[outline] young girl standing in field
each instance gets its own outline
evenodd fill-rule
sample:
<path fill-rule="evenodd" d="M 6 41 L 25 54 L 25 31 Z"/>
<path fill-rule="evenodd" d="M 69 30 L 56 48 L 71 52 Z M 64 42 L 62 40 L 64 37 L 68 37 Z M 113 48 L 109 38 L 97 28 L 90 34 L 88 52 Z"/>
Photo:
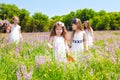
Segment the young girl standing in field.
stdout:
<path fill-rule="evenodd" d="M 84 30 L 82 28 L 82 24 L 80 19 L 74 18 L 72 21 L 72 27 L 73 31 L 72 38 L 72 53 L 75 61 L 79 61 L 80 55 L 84 50 L 84 43 L 85 43 L 86 49 L 85 50 L 88 50 L 88 47 L 86 43 L 86 34 Z"/>
<path fill-rule="evenodd" d="M 10 32 L 8 41 L 14 43 L 18 44 L 20 40 L 21 39 L 22 39 L 21 31 L 21 27 L 18 25 L 19 19 L 17 16 L 14 16 L 12 19 L 12 20 L 14 24 L 11 25 L 11 32 Z"/>
<path fill-rule="evenodd" d="M 48 47 L 53 49 L 55 59 L 57 62 L 61 62 L 66 63 L 67 61 L 66 55 L 66 51 L 68 51 L 67 41 L 66 37 L 67 33 L 67 31 L 64 25 L 64 23 L 60 22 L 56 22 L 51 31 L 50 35 L 49 44 L 48 42 Z M 53 45 L 50 44 L 54 43 L 53 44 Z"/>
<path fill-rule="evenodd" d="M 93 34 L 93 30 L 91 26 L 90 25 L 89 21 L 84 21 L 84 29 L 86 33 L 87 39 L 87 43 L 89 47 L 92 47 L 93 45 L 93 38 L 94 38 Z"/>

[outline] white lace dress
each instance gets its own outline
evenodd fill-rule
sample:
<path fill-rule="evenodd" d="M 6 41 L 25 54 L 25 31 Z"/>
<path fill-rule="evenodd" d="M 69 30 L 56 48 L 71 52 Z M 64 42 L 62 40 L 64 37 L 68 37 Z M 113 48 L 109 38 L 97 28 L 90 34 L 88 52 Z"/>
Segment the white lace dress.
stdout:
<path fill-rule="evenodd" d="M 18 25 L 14 25 L 14 23 L 11 27 L 11 31 L 9 35 L 9 42 L 11 42 L 14 43 L 12 42 L 19 43 L 20 39 L 20 26 Z"/>
<path fill-rule="evenodd" d="M 90 31 L 86 30 L 85 29 L 87 39 L 87 43 L 89 47 L 92 47 L 93 45 L 93 39 L 91 34 Z"/>
<path fill-rule="evenodd" d="M 72 49 L 71 47 L 73 58 L 74 56 L 75 61 L 79 61 L 78 60 L 81 56 L 82 51 L 83 53 L 84 48 L 83 41 L 83 37 L 84 31 L 82 31 L 78 33 L 75 33 L 73 38 L 72 45 Z"/>
<path fill-rule="evenodd" d="M 66 45 L 63 37 L 61 36 L 55 36 L 53 40 L 53 44 L 54 48 L 53 49 L 55 60 L 58 62 L 62 62 L 66 63 L 67 62 L 66 55 Z"/>

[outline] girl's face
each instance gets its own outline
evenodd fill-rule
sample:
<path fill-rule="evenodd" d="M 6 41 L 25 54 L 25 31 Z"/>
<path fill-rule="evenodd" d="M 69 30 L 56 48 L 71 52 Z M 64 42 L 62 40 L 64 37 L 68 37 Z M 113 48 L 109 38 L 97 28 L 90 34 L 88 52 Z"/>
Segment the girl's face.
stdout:
<path fill-rule="evenodd" d="M 72 24 L 72 28 L 73 30 L 77 30 L 77 25 L 76 24 Z"/>
<path fill-rule="evenodd" d="M 87 22 L 84 22 L 85 27 L 87 28 L 88 24 Z"/>
<path fill-rule="evenodd" d="M 57 26 L 55 30 L 57 36 L 61 36 L 61 35 L 63 31 L 61 26 Z"/>
<path fill-rule="evenodd" d="M 13 19 L 14 24 L 16 24 L 20 21 L 16 18 Z"/>

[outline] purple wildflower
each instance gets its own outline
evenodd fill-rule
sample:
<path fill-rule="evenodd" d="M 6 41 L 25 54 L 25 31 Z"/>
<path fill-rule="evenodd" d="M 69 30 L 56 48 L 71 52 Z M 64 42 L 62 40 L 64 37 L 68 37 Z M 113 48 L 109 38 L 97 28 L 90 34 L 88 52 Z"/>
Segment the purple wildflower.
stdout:
<path fill-rule="evenodd" d="M 45 56 L 35 56 L 36 66 L 37 68 L 40 64 L 41 65 L 46 63 L 46 59 Z"/>
<path fill-rule="evenodd" d="M 109 49 L 110 53 L 113 54 L 114 54 L 114 50 L 112 46 L 112 44 Z"/>
<path fill-rule="evenodd" d="M 115 60 L 114 56 L 111 56 L 111 60 L 112 60 L 114 64 L 116 64 L 116 60 Z"/>
<path fill-rule="evenodd" d="M 20 51 L 18 47 L 16 49 L 16 54 L 17 58 L 19 55 L 19 51 Z"/>
<path fill-rule="evenodd" d="M 119 46 L 116 41 L 114 44 L 117 49 L 119 49 Z"/>
<path fill-rule="evenodd" d="M 23 65 L 19 67 L 17 73 L 16 72 L 17 76 L 17 80 L 21 80 L 22 79 L 27 80 L 31 80 L 33 72 L 32 68 L 30 68 L 30 72 L 28 74 L 27 69 L 25 65 Z M 20 75 L 23 74 L 23 76 Z"/>

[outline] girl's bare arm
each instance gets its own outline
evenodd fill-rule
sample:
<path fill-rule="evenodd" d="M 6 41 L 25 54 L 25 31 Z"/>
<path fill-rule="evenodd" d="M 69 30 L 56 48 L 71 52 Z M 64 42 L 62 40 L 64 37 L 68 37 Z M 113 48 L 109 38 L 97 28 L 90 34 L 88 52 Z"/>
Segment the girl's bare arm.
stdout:
<path fill-rule="evenodd" d="M 85 50 L 88 50 L 88 46 L 87 42 L 86 38 L 87 39 L 86 37 L 86 33 L 84 31 L 83 35 L 83 39 L 85 46 Z"/>
<path fill-rule="evenodd" d="M 53 42 L 53 37 L 50 37 L 49 42 L 48 41 L 47 45 L 49 48 L 53 48 L 54 47 L 50 44 Z"/>
<path fill-rule="evenodd" d="M 91 27 L 91 35 L 94 41 L 94 37 L 93 30 Z"/>
<path fill-rule="evenodd" d="M 23 37 L 21 33 L 21 26 L 19 31 L 20 37 L 20 39 L 23 40 Z"/>

